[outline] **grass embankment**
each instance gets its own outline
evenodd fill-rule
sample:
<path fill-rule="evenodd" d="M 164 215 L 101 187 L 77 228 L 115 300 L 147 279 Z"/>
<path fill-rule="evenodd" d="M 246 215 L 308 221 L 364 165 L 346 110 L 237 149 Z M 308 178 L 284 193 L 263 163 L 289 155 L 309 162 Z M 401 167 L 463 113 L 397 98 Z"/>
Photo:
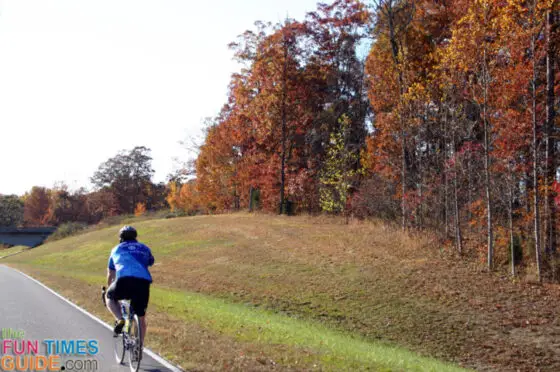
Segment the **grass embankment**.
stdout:
<path fill-rule="evenodd" d="M 560 329 L 555 321 L 554 306 L 548 302 L 556 289 L 515 284 L 491 274 L 476 272 L 464 265 L 447 260 L 427 237 L 405 235 L 382 224 L 360 223 L 345 225 L 336 220 L 301 217 L 287 218 L 237 214 L 138 222 L 142 241 L 152 247 L 157 262 L 152 271 L 155 281 L 151 296 L 148 345 L 188 369 L 201 370 L 224 369 L 255 370 L 261 369 L 336 370 L 453 370 L 458 368 L 415 354 L 428 355 L 479 369 L 498 370 L 522 369 L 559 370 L 560 364 L 556 337 Z M 115 242 L 116 228 L 108 228 L 61 240 L 3 260 L 33 275 L 84 307 L 108 320 L 108 315 L 100 305 L 99 288 L 103 283 L 108 252 Z"/>
<path fill-rule="evenodd" d="M 29 248 L 22 246 L 16 246 L 8 248 L 0 249 L 0 258 L 6 257 L 9 256 L 20 253 L 21 252 Z"/>

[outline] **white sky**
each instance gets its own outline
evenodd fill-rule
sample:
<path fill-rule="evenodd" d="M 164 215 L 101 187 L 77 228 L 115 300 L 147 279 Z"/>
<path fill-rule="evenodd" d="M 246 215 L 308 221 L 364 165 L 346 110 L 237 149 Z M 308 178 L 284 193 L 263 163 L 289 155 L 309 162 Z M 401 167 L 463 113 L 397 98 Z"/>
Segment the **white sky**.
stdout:
<path fill-rule="evenodd" d="M 143 145 L 152 149 L 153 165 L 156 172 L 155 181 L 163 181 L 174 166 L 173 157 L 186 160 L 189 155 L 178 142 L 199 133 L 203 119 L 217 114 L 226 100 L 227 87 L 231 73 L 238 70 L 227 45 L 257 20 L 277 22 L 288 16 L 301 20 L 306 12 L 314 10 L 317 0 L 225 0 L 203 1 L 171 0 L 0 0 L 0 194 L 22 194 L 35 185 L 51 187 L 58 181 L 64 181 L 73 189 L 82 186 L 90 187 L 89 178 L 101 163 L 121 150 Z"/>

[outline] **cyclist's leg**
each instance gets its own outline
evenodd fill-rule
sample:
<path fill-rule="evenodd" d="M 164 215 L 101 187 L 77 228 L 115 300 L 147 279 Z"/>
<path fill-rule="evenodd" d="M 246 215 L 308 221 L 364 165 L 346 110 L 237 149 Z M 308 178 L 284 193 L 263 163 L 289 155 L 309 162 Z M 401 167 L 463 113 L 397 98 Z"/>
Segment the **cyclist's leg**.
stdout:
<path fill-rule="evenodd" d="M 121 308 L 118 302 L 121 299 L 120 294 L 119 288 L 117 285 L 118 281 L 116 279 L 109 287 L 106 294 L 106 304 L 108 309 L 114 316 L 117 321 L 122 319 L 123 317 L 122 313 Z"/>
<path fill-rule="evenodd" d="M 127 279 L 122 277 L 121 279 L 115 280 L 110 286 L 107 292 L 107 307 L 114 316 L 116 320 L 115 321 L 115 325 L 113 330 L 114 336 L 115 336 L 121 333 L 125 323 L 119 302 L 119 300 L 125 299 L 126 291 L 126 283 L 124 283 L 122 279 Z"/>
<path fill-rule="evenodd" d="M 144 340 L 147 330 L 147 326 L 145 316 L 149 300 L 149 296 L 150 282 L 146 280 L 142 279 L 138 279 L 135 284 L 134 295 L 131 300 L 131 305 L 133 306 L 134 310 L 138 316 L 140 324 L 139 324 L 141 331 L 141 340 L 143 345 Z"/>
<path fill-rule="evenodd" d="M 144 316 L 138 316 L 140 322 L 141 336 L 141 342 L 143 346 L 144 344 L 144 340 L 147 328 L 146 319 L 146 317 Z"/>

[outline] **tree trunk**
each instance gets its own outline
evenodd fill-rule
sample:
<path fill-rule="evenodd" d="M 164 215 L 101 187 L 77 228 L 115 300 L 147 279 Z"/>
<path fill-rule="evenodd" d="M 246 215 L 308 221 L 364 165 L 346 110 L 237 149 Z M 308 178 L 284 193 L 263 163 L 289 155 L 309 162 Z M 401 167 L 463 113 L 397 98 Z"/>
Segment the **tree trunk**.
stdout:
<path fill-rule="evenodd" d="M 405 199 L 406 193 L 406 143 L 404 135 L 404 129 L 401 132 L 402 140 L 401 138 L 402 147 L 402 151 L 401 176 L 402 188 L 401 186 L 402 196 L 401 200 L 402 218 L 402 230 L 405 231 L 407 227 L 406 220 L 406 197 Z"/>
<path fill-rule="evenodd" d="M 508 186 L 508 224 L 510 239 L 510 244 L 511 266 L 511 272 L 512 276 L 516 276 L 515 267 L 515 252 L 514 241 L 513 218 L 513 210 L 514 188 L 514 184 L 515 180 L 511 170 L 511 168 L 508 164 L 508 178 L 507 182 Z"/>
<path fill-rule="evenodd" d="M 471 221 L 472 219 L 472 214 L 471 210 L 472 202 L 472 184 L 473 184 L 472 179 L 472 175 L 471 168 L 472 168 L 471 161 L 471 157 L 473 155 L 469 152 L 467 161 L 467 165 L 468 183 L 467 181 L 468 189 L 468 205 L 469 207 L 467 217 L 467 221 Z"/>
<path fill-rule="evenodd" d="M 418 226 L 421 230 L 424 226 L 423 225 L 423 183 L 422 185 L 423 180 L 422 159 L 423 159 L 421 151 L 419 151 L 418 171 L 419 175 L 418 177 L 419 179 L 418 187 L 419 189 L 419 201 L 417 210 L 418 212 Z"/>
<path fill-rule="evenodd" d="M 512 276 L 516 276 L 515 267 L 515 250 L 514 243 L 513 222 L 513 198 L 511 194 L 511 190 L 510 189 L 509 202 L 509 211 L 508 216 L 510 240 L 511 262 L 511 270 Z"/>
<path fill-rule="evenodd" d="M 542 282 L 541 263 L 540 234 L 539 198 L 538 177 L 538 148 L 537 127 L 536 108 L 537 104 L 536 89 L 536 77 L 537 73 L 536 69 L 535 48 L 535 37 L 533 34 L 531 41 L 531 48 L 533 59 L 532 63 L 533 67 L 533 74 L 531 83 L 532 91 L 532 136 L 533 134 L 532 142 L 533 164 L 533 190 L 534 196 L 533 201 L 534 223 L 535 254 L 537 269 L 538 280 Z"/>
<path fill-rule="evenodd" d="M 527 169 L 524 175 L 525 189 L 524 201 L 525 209 L 526 213 L 529 214 L 531 210 L 532 201 L 531 200 L 530 190 L 533 188 L 531 180 L 532 178 L 532 171 L 531 169 Z M 528 158 L 533 155 L 531 154 L 527 154 Z"/>
<path fill-rule="evenodd" d="M 453 148 L 453 152 L 455 157 L 454 168 L 455 176 L 453 180 L 454 192 L 454 201 L 455 223 L 455 235 L 456 245 L 459 255 L 462 255 L 463 251 L 462 242 L 462 234 L 460 224 L 460 215 L 458 203 L 458 187 L 457 183 L 458 173 L 457 161 L 456 150 L 456 143 L 455 136 L 453 133 L 453 142 L 452 140 Z"/>
<path fill-rule="evenodd" d="M 288 48 L 286 38 L 284 34 L 284 58 L 282 78 L 282 93 L 281 110 L 282 132 L 282 142 L 281 165 L 281 175 L 280 198 L 279 214 L 284 214 L 285 192 L 285 171 L 286 153 L 287 131 L 286 105 L 287 93 L 287 74 L 288 52 Z"/>
<path fill-rule="evenodd" d="M 447 148 L 445 142 L 447 138 L 447 112 L 445 112 L 444 121 L 443 119 L 444 125 L 444 130 L 442 154 L 443 154 L 442 169 L 443 170 L 442 175 L 444 183 L 444 212 L 445 234 L 445 239 L 449 238 L 449 223 L 448 200 L 448 188 L 447 165 Z"/>
<path fill-rule="evenodd" d="M 555 179 L 556 173 L 555 138 L 553 138 L 555 118 L 555 73 L 554 64 L 555 50 L 552 36 L 555 31 L 555 3 L 553 3 L 547 13 L 546 32 L 547 43 L 546 60 L 546 98 L 545 155 L 545 196 L 546 220 L 545 249 L 547 253 L 554 253 L 556 250 L 556 211 L 553 194 L 551 188 Z"/>
<path fill-rule="evenodd" d="M 387 17 L 389 30 L 389 39 L 392 51 L 393 62 L 398 72 L 399 96 L 399 111 L 401 131 L 401 153 L 402 157 L 401 168 L 401 190 L 402 194 L 401 201 L 402 225 L 402 229 L 404 232 L 407 228 L 405 194 L 406 196 L 406 144 L 404 124 L 404 112 L 403 97 L 405 89 L 404 88 L 404 79 L 402 71 L 400 51 L 396 33 L 395 16 L 393 9 L 393 1 L 391 0 L 386 2 L 384 11 Z M 379 1 L 379 5 L 383 4 Z"/>
<path fill-rule="evenodd" d="M 248 211 L 251 212 L 253 212 L 254 207 L 253 203 L 254 197 L 253 195 L 254 191 L 253 187 L 251 185 L 249 192 L 249 207 Z"/>
<path fill-rule="evenodd" d="M 487 212 L 487 251 L 488 255 L 487 259 L 488 269 L 493 270 L 493 256 L 494 252 L 493 245 L 492 211 L 492 203 L 490 186 L 490 167 L 489 144 L 489 133 L 487 113 L 488 83 L 488 76 L 486 56 L 486 49 L 484 49 L 483 77 L 483 92 L 484 96 L 483 111 L 484 139 L 484 164 L 485 186 L 486 197 L 487 205 L 486 204 Z"/>

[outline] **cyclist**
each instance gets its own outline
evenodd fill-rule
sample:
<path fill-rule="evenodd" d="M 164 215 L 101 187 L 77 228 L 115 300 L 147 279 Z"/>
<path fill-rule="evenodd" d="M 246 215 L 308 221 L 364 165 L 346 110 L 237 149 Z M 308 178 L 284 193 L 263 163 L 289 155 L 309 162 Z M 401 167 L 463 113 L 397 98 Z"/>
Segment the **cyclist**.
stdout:
<path fill-rule="evenodd" d="M 119 233 L 120 243 L 112 249 L 108 263 L 108 269 L 107 282 L 108 288 L 106 298 L 107 307 L 116 318 L 114 330 L 115 335 L 121 333 L 125 323 L 118 300 L 130 299 L 132 307 L 139 318 L 140 322 L 142 341 L 143 343 L 147 328 L 146 324 L 145 315 L 149 300 L 149 291 L 152 280 L 148 267 L 154 264 L 154 258 L 149 247 L 137 241 L 137 231 L 131 226 L 125 226 L 120 229 Z"/>

